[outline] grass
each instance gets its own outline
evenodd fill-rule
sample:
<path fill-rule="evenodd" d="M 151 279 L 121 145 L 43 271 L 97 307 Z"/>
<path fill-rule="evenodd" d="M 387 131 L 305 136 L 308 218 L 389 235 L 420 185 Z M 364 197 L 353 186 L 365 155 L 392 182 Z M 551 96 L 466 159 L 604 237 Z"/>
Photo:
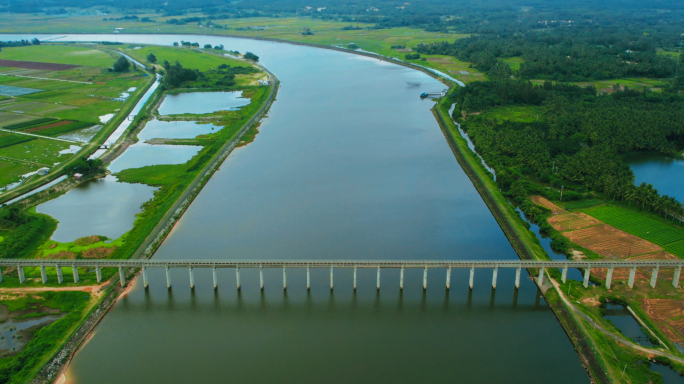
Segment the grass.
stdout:
<path fill-rule="evenodd" d="M 633 89 L 642 89 L 646 88 L 658 91 L 666 85 L 660 79 L 646 78 L 619 78 L 621 79 L 600 80 L 581 82 L 571 82 L 571 84 L 582 86 L 587 86 L 592 85 L 600 91 L 609 92 L 613 90 L 614 85 L 618 84 L 621 86 L 626 86 Z M 530 80 L 534 83 L 539 84 L 543 84 L 546 80 Z"/>
<path fill-rule="evenodd" d="M 520 66 L 522 62 L 523 64 L 524 60 L 522 57 L 512 57 L 508 58 L 504 58 L 500 60 L 502 61 L 510 66 L 513 71 L 517 71 L 520 67 Z"/>
<path fill-rule="evenodd" d="M 654 219 L 634 211 L 625 208 L 608 205 L 604 205 L 596 207 L 590 208 L 582 210 L 586 213 L 604 222 L 624 231 L 635 235 L 664 247 L 670 244 L 684 240 L 684 230 L 678 227 Z"/>
<path fill-rule="evenodd" d="M 73 144 L 54 140 L 39 138 L 30 141 L 1 148 L 0 149 L 0 157 L 6 157 L 33 162 L 50 166 L 55 163 L 61 162 L 73 156 L 73 154 L 60 154 L 58 152 L 68 148 Z"/>
<path fill-rule="evenodd" d="M 157 58 L 156 64 L 162 65 L 165 59 L 172 64 L 177 60 L 185 67 L 205 71 L 211 68 L 216 68 L 222 64 L 226 64 L 232 67 L 248 67 L 250 63 L 221 56 L 221 51 L 182 48 L 138 45 L 140 49 L 125 48 L 120 50 L 130 56 L 142 63 L 150 64 L 146 58 L 150 53 L 154 54 Z M 203 51 L 218 52 L 217 54 L 206 53 L 202 54 Z"/>
<path fill-rule="evenodd" d="M 112 56 L 100 50 L 94 49 L 90 47 L 85 47 L 62 45 L 32 45 L 21 47 L 4 47 L 0 53 L 0 59 L 7 60 L 29 61 L 51 63 L 76 65 L 107 68 L 113 65 L 114 59 Z"/>
<path fill-rule="evenodd" d="M 540 107 L 528 106 L 509 106 L 507 107 L 498 107 L 487 111 L 487 116 L 491 118 L 495 118 L 500 121 L 505 121 L 526 122 L 528 123 L 540 121 Z M 541 121 L 544 121 L 543 112 L 541 116 Z"/>

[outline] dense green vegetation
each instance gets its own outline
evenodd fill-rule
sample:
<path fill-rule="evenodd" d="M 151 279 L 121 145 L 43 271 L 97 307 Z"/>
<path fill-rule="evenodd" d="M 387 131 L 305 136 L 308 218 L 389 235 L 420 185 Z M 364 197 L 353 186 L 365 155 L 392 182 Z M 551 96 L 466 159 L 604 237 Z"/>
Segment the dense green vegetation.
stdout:
<path fill-rule="evenodd" d="M 31 213 L 13 206 L 0 209 L 0 236 L 4 237 L 0 245 L 0 258 L 26 258 L 32 255 L 43 243 L 47 241 L 57 227 L 57 222 L 49 216 L 43 214 Z"/>
<path fill-rule="evenodd" d="M 599 95 L 594 88 L 547 82 L 542 85 L 535 85 L 530 82 L 508 80 L 502 81 L 471 83 L 451 96 L 456 105 L 453 118 L 458 119 L 487 163 L 497 171 L 497 182 L 502 189 L 513 195 L 525 195 L 529 193 L 553 194 L 553 198 L 559 197 L 559 190 L 563 185 L 566 200 L 578 199 L 590 191 L 603 193 L 674 218 L 684 213 L 683 206 L 672 197 L 660 196 L 651 185 L 633 186 L 634 174 L 618 155 L 633 150 L 651 150 L 673 155 L 681 150 L 684 133 L 684 101 L 679 95 L 617 89 L 611 95 Z M 534 121 L 497 118 L 501 108 L 511 107 L 534 108 Z M 551 186 L 552 193 L 541 186 Z"/>

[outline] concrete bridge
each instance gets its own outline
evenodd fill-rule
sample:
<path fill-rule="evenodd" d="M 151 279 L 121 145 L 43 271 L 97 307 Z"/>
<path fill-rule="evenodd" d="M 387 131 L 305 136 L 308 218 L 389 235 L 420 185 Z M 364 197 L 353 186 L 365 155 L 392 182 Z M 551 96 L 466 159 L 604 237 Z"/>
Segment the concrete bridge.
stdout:
<path fill-rule="evenodd" d="M 469 288 L 473 288 L 475 269 L 492 269 L 492 289 L 496 288 L 499 268 L 516 268 L 515 287 L 519 289 L 521 269 L 539 269 L 536 282 L 541 287 L 544 277 L 544 270 L 550 268 L 562 269 L 562 282 L 566 281 L 568 267 L 584 269 L 584 287 L 588 286 L 592 268 L 607 268 L 605 286 L 610 289 L 614 268 L 630 269 L 628 284 L 632 289 L 637 268 L 652 268 L 650 286 L 654 289 L 660 267 L 675 268 L 672 283 L 675 289 L 678 285 L 681 271 L 684 260 L 639 260 L 635 261 L 617 260 L 565 261 L 473 260 L 286 260 L 116 260 L 82 260 L 8 259 L 0 259 L 0 283 L 2 280 L 1 267 L 17 267 L 20 283 L 24 284 L 25 278 L 24 267 L 40 267 L 43 284 L 47 282 L 47 268 L 56 268 L 58 281 L 61 285 L 63 278 L 62 268 L 71 266 L 74 282 L 79 282 L 78 268 L 94 268 L 98 283 L 102 280 L 101 268 L 108 267 L 118 268 L 121 285 L 125 285 L 125 268 L 141 268 L 145 288 L 148 287 L 147 268 L 162 268 L 166 270 L 167 288 L 171 288 L 170 268 L 187 268 L 189 272 L 190 289 L 195 289 L 193 268 L 212 268 L 214 289 L 218 287 L 216 268 L 235 268 L 238 291 L 241 287 L 240 278 L 240 270 L 246 268 L 258 268 L 260 273 L 260 288 L 264 289 L 263 268 L 277 268 L 283 270 L 283 288 L 287 290 L 287 268 L 302 268 L 307 270 L 307 289 L 310 289 L 310 268 L 330 268 L 330 289 L 333 289 L 334 269 L 340 268 L 353 269 L 354 275 L 354 289 L 356 289 L 357 268 L 377 269 L 377 289 L 380 289 L 381 269 L 401 269 L 399 287 L 403 290 L 404 268 L 423 269 L 423 289 L 427 289 L 428 269 L 446 269 L 446 288 L 450 289 L 451 272 L 453 268 L 470 269 Z"/>

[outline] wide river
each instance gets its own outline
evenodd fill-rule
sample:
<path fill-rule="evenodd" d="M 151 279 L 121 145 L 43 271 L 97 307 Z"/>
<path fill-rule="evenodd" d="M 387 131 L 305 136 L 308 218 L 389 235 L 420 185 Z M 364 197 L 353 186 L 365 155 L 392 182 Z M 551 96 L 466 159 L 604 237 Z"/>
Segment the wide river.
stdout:
<path fill-rule="evenodd" d="M 262 64 L 282 80 L 278 96 L 253 143 L 234 151 L 198 196 L 157 253 L 157 259 L 219 258 L 354 259 L 514 259 L 518 258 L 476 190 L 457 163 L 430 111 L 433 102 L 418 98 L 422 91 L 439 91 L 445 86 L 419 71 L 348 53 L 277 43 L 218 37 L 185 35 L 73 35 L 56 41 L 112 41 L 166 45 L 183 40 L 257 53 Z M 242 270 L 242 292 L 237 292 L 234 270 L 219 271 L 219 290 L 212 290 L 211 270 L 195 270 L 196 290 L 189 290 L 187 270 L 172 271 L 173 289 L 167 292 L 163 270 L 151 270 L 149 291 L 138 281 L 115 306 L 71 363 L 66 377 L 73 383 L 348 383 L 431 382 L 496 383 L 589 383 L 589 379 L 565 333 L 531 281 L 524 279 L 518 292 L 514 290 L 514 271 L 501 270 L 497 291 L 491 290 L 491 271 L 477 270 L 474 290 L 468 290 L 467 271 L 454 271 L 451 292 L 444 290 L 445 270 L 430 270 L 427 291 L 422 290 L 422 270 L 407 270 L 403 294 L 399 289 L 399 270 L 383 270 L 380 292 L 375 289 L 375 270 L 359 270 L 358 292 L 352 291 L 352 270 L 336 270 L 334 292 L 329 289 L 329 270 L 312 270 L 312 290 L 307 293 L 304 270 L 288 270 L 288 291 L 282 291 L 282 270 L 265 270 L 265 291 L 260 292 L 257 270 Z M 406 82 L 422 82 L 421 87 L 409 87 Z"/>

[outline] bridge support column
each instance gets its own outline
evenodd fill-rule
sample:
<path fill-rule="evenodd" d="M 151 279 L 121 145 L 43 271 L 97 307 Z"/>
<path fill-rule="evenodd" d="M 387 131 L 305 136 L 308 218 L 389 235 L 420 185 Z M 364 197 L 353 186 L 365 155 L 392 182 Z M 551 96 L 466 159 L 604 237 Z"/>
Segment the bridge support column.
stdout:
<path fill-rule="evenodd" d="M 260 290 L 264 291 L 264 285 L 263 270 L 263 266 L 260 265 L 259 268 L 259 272 L 260 286 Z M 307 268 L 308 270 L 308 267 Z M 215 271 L 215 268 L 214 269 Z"/>
<path fill-rule="evenodd" d="M 474 270 L 475 270 L 474 266 L 471 266 L 470 272 L 469 283 L 469 287 L 472 291 L 473 288 L 474 280 Z"/>
<path fill-rule="evenodd" d="M 236 282 L 237 290 L 241 290 L 240 275 L 240 267 L 238 266 L 236 266 Z"/>
<path fill-rule="evenodd" d="M 194 276 L 193 272 L 193 268 L 191 267 L 189 267 L 189 274 L 190 286 L 191 290 L 194 290 L 195 286 Z"/>
<path fill-rule="evenodd" d="M 404 267 L 402 264 L 400 271 L 400 290 L 403 290 L 404 282 Z"/>
<path fill-rule="evenodd" d="M 149 286 L 148 281 L 147 270 L 146 266 L 143 266 L 142 269 L 143 281 L 145 290 L 146 288 L 147 290 Z"/>
<path fill-rule="evenodd" d="M 331 266 L 330 269 L 330 288 L 332 292 L 333 289 L 333 266 Z"/>
<path fill-rule="evenodd" d="M 217 271 L 215 265 L 213 268 L 212 266 L 212 270 L 213 284 L 214 290 L 217 290 L 218 286 Z M 263 288 L 263 285 L 262 286 Z"/>
<path fill-rule="evenodd" d="M 544 267 L 541 267 L 539 271 L 539 274 L 537 279 L 537 283 L 540 289 L 541 289 L 542 285 L 543 285 L 544 273 Z"/>
<path fill-rule="evenodd" d="M 520 284 L 521 268 L 522 267 L 518 267 L 516 270 L 515 284 L 515 288 L 518 289 L 519 289 Z"/>
<path fill-rule="evenodd" d="M 447 269 L 446 280 L 446 289 L 448 290 L 450 289 L 451 271 L 451 267 L 450 265 Z"/>
<path fill-rule="evenodd" d="M 377 270 L 377 276 L 376 280 L 377 280 L 376 284 L 377 286 L 377 290 L 381 289 L 380 288 L 380 267 L 378 267 Z"/>
<path fill-rule="evenodd" d="M 47 281 L 48 280 L 45 266 L 40 265 L 42 266 L 40 266 L 41 275 L 41 279 L 43 284 L 45 284 Z"/>
<path fill-rule="evenodd" d="M 562 270 L 562 283 L 565 283 L 567 279 L 567 275 L 568 267 L 567 264 Z"/>
<path fill-rule="evenodd" d="M 95 267 L 96 275 L 97 282 L 100 283 L 102 279 L 102 275 L 100 266 L 99 265 Z"/>
<path fill-rule="evenodd" d="M 658 270 L 659 272 L 659 266 L 657 266 L 653 268 L 652 273 L 650 284 L 651 288 L 655 288 L 657 280 Z"/>
<path fill-rule="evenodd" d="M 58 284 L 61 284 L 63 281 L 63 274 L 62 269 L 60 266 L 56 266 L 57 280 L 58 278 Z"/>
<path fill-rule="evenodd" d="M 609 289 L 610 289 L 611 285 L 613 272 L 614 268 L 612 266 L 608 268 L 607 273 L 606 282 L 605 280 L 606 288 Z"/>
<path fill-rule="evenodd" d="M 428 270 L 427 266 L 424 267 L 423 280 L 423 290 L 426 290 L 427 286 L 427 274 Z"/>
<path fill-rule="evenodd" d="M 635 266 L 630 269 L 629 279 L 628 282 L 628 286 L 631 288 L 633 288 L 635 278 L 636 268 Z"/>
<path fill-rule="evenodd" d="M 120 282 L 121 286 L 124 287 L 126 283 L 124 267 L 123 266 L 119 266 L 119 270 Z"/>
<path fill-rule="evenodd" d="M 681 266 L 676 266 L 678 267 L 675 267 L 673 278 L 673 287 L 678 288 L 679 281 L 681 270 Z"/>
<path fill-rule="evenodd" d="M 170 269 L 168 265 L 166 266 L 165 267 L 166 276 L 167 284 L 167 289 L 171 289 L 172 287 L 171 277 L 170 273 Z"/>
<path fill-rule="evenodd" d="M 353 288 L 355 292 L 357 288 L 357 268 L 358 267 L 354 266 L 353 273 Z"/>
<path fill-rule="evenodd" d="M 492 282 L 492 289 L 496 289 L 497 280 L 498 270 L 498 265 L 493 269 Z"/>
<path fill-rule="evenodd" d="M 74 283 L 78 283 L 78 282 L 80 279 L 78 271 L 78 267 L 76 266 L 72 266 L 73 277 Z"/>
<path fill-rule="evenodd" d="M 307 266 L 307 290 L 310 290 L 310 266 Z"/>
<path fill-rule="evenodd" d="M 589 284 L 590 272 L 591 268 L 589 267 L 587 267 L 585 268 L 583 285 L 586 289 L 587 288 Z"/>
<path fill-rule="evenodd" d="M 25 276 L 23 267 L 22 266 L 18 266 L 17 268 L 19 279 L 20 284 L 23 284 L 25 280 Z"/>
<path fill-rule="evenodd" d="M 287 288 L 287 281 L 286 272 L 286 268 L 287 267 L 283 266 L 283 287 L 285 291 Z"/>

